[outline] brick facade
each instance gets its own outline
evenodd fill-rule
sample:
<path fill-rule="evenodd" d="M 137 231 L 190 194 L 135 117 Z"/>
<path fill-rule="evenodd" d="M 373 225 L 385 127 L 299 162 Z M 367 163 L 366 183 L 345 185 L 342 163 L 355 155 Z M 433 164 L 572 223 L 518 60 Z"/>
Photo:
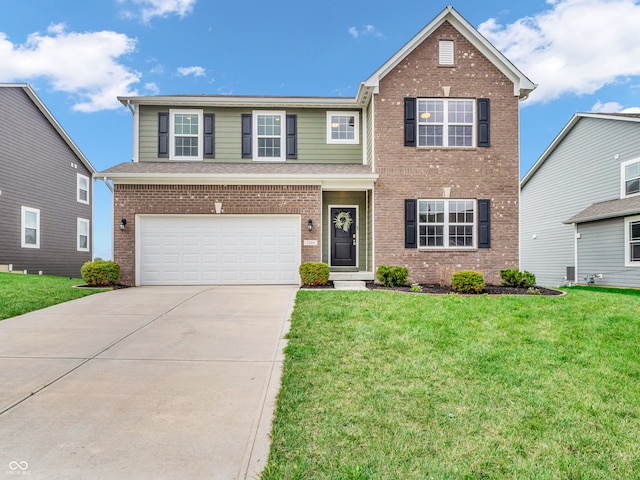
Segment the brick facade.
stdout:
<path fill-rule="evenodd" d="M 222 202 L 224 212 L 220 215 L 239 214 L 301 214 L 301 240 L 314 239 L 318 241 L 318 246 L 301 246 L 301 262 L 316 261 L 321 259 L 319 229 L 309 232 L 306 221 L 312 218 L 314 225 L 321 225 L 321 186 L 307 185 L 160 185 L 114 184 L 114 260 L 121 265 L 121 284 L 135 285 L 135 214 L 215 214 L 214 202 Z M 126 229 L 121 231 L 118 225 L 124 217 L 127 221 Z"/>
<path fill-rule="evenodd" d="M 380 176 L 375 189 L 375 264 L 402 265 L 408 267 L 411 281 L 428 282 L 449 281 L 453 272 L 463 269 L 472 269 L 482 272 L 487 283 L 499 283 L 501 269 L 518 267 L 518 213 L 519 151 L 518 102 L 513 83 L 446 21 L 380 81 L 379 94 L 374 96 L 375 170 Z M 450 199 L 491 199 L 491 248 L 469 251 L 404 249 L 404 199 L 444 198 L 444 187 L 450 187 Z M 445 86 L 450 88 L 449 98 L 489 98 L 491 103 L 490 148 L 417 148 L 404 146 L 404 97 L 445 97 Z M 438 41 L 452 39 L 455 45 L 455 66 L 438 66 Z"/>

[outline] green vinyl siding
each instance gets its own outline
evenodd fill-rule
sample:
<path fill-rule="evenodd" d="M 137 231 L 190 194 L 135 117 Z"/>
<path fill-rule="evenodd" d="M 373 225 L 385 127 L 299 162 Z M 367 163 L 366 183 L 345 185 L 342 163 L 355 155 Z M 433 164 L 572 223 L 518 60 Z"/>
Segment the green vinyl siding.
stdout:
<path fill-rule="evenodd" d="M 360 141 L 357 145 L 327 144 L 326 139 L 326 109 L 289 109 L 285 113 L 297 115 L 297 159 L 288 160 L 289 162 L 308 163 L 337 163 L 362 164 L 362 134 L 360 134 Z M 252 113 L 252 109 L 240 108 L 217 108 L 213 109 L 205 108 L 204 113 L 215 113 L 215 159 L 207 159 L 203 161 L 225 163 L 231 162 L 244 163 L 251 163 L 253 159 L 241 159 L 241 114 L 246 113 Z M 171 107 L 140 106 L 140 115 L 139 161 L 172 161 L 167 159 L 160 159 L 157 154 L 158 134 L 158 111 L 169 111 Z"/>

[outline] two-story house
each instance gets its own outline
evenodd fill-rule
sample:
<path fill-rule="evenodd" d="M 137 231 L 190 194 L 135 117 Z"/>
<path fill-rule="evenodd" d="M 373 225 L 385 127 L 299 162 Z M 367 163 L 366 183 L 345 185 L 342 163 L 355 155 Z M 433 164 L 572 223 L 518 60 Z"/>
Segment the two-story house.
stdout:
<path fill-rule="evenodd" d="M 81 266 L 92 258 L 91 224 L 92 220 L 92 176 L 96 171 L 28 84 L 0 84 L 0 271 L 17 271 L 49 275 L 79 277 Z"/>
<path fill-rule="evenodd" d="M 574 115 L 521 181 L 521 267 L 535 274 L 540 285 L 558 286 L 564 282 L 577 283 L 593 283 L 601 285 L 640 287 L 640 114 L 607 114 L 579 113 Z"/>
<path fill-rule="evenodd" d="M 195 95 L 120 97 L 120 101 L 132 110 L 134 126 L 133 159 L 98 174 L 114 186 L 114 259 L 121 264 L 123 282 L 134 285 L 246 283 L 299 283 L 298 268 L 301 262 L 322 261 L 330 264 L 332 278 L 373 279 L 377 266 L 384 264 L 408 266 L 412 281 L 435 282 L 464 267 L 481 271 L 489 282 L 498 282 L 500 269 L 518 267 L 518 104 L 536 87 L 460 15 L 449 6 L 364 82 L 354 97 L 259 97 Z"/>

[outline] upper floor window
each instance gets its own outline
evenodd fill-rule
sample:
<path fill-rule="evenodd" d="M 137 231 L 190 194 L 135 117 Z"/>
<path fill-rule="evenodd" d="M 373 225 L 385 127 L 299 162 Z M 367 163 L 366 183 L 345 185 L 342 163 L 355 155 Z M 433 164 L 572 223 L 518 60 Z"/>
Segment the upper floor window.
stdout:
<path fill-rule="evenodd" d="M 357 112 L 327 112 L 327 143 L 332 144 L 359 144 L 359 116 Z"/>
<path fill-rule="evenodd" d="M 418 99 L 417 103 L 418 113 L 418 147 L 474 147 L 474 130 L 475 104 L 474 100 L 452 99 Z"/>
<path fill-rule="evenodd" d="M 624 197 L 640 193 L 640 159 L 635 159 L 622 163 L 621 167 L 622 169 L 621 175 L 622 179 L 621 196 Z"/>
<path fill-rule="evenodd" d="M 90 224 L 89 219 L 77 218 L 77 251 L 89 251 L 89 236 Z"/>
<path fill-rule="evenodd" d="M 451 40 L 439 40 L 439 65 L 454 65 L 454 42 Z"/>
<path fill-rule="evenodd" d="M 285 112 L 254 111 L 252 116 L 253 120 L 253 145 L 254 159 L 259 160 L 284 160 L 286 151 L 284 138 L 285 128 L 284 124 L 285 120 Z"/>
<path fill-rule="evenodd" d="M 202 150 L 203 118 L 203 110 L 170 110 L 170 128 L 169 143 L 170 158 L 177 160 L 199 160 L 203 159 Z"/>
<path fill-rule="evenodd" d="M 40 211 L 41 210 L 23 206 L 21 208 L 21 228 L 22 232 L 21 239 L 22 239 L 21 244 L 22 248 L 40 248 Z"/>
<path fill-rule="evenodd" d="M 418 247 L 449 248 L 475 248 L 475 200 L 432 200 L 418 200 Z"/>
<path fill-rule="evenodd" d="M 89 204 L 89 177 L 78 173 L 77 176 L 77 201 L 85 204 Z"/>

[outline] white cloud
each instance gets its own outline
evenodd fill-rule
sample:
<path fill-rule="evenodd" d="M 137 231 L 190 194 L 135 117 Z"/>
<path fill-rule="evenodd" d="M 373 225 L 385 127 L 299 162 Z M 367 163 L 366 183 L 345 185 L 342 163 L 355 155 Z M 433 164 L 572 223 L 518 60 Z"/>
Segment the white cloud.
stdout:
<path fill-rule="evenodd" d="M 631 113 L 635 114 L 640 113 L 640 107 L 628 107 L 626 108 L 617 102 L 610 102 L 602 103 L 599 101 L 592 106 L 591 112 L 596 113 Z"/>
<path fill-rule="evenodd" d="M 155 17 L 166 17 L 172 15 L 176 15 L 182 18 L 191 13 L 197 0 L 117 0 L 122 4 L 130 4 L 139 10 L 135 13 L 129 10 L 124 10 L 120 13 L 126 18 L 132 18 L 139 17 L 143 23 L 149 23 Z"/>
<path fill-rule="evenodd" d="M 132 85 L 139 82 L 141 74 L 118 62 L 119 58 L 135 50 L 136 40 L 112 31 L 87 32 L 83 33 L 67 32 L 63 23 L 50 26 L 46 34 L 36 33 L 30 34 L 24 44 L 18 45 L 11 43 L 4 33 L 0 33 L 0 82 L 29 81 L 41 77 L 48 80 L 54 90 L 72 94 L 76 100 L 73 109 L 77 111 L 90 112 L 106 109 L 115 109 L 121 106 L 115 97 L 119 95 L 137 95 Z"/>
<path fill-rule="evenodd" d="M 640 75 L 640 39 L 637 28 L 640 23 L 640 7 L 637 0 L 548 0 L 549 9 L 541 13 L 520 19 L 510 25 L 499 25 L 495 19 L 490 19 L 479 26 L 479 31 L 534 82 L 540 85 L 531 96 L 531 101 L 550 101 L 566 94 L 592 94 L 604 86 L 621 81 L 627 77 Z"/>
<path fill-rule="evenodd" d="M 206 76 L 206 71 L 203 67 L 199 66 L 192 66 L 190 67 L 181 67 L 177 68 L 177 72 L 181 75 L 185 76 L 192 75 L 196 77 L 202 76 Z"/>
<path fill-rule="evenodd" d="M 160 91 L 159 87 L 153 82 L 149 82 L 144 84 L 144 89 L 151 95 L 157 95 L 161 92 Z"/>
<path fill-rule="evenodd" d="M 381 32 L 377 31 L 375 25 L 366 25 L 360 29 L 354 26 L 353 26 L 348 29 L 348 33 L 354 38 L 369 36 L 373 36 L 375 37 L 382 38 L 385 36 Z"/>

